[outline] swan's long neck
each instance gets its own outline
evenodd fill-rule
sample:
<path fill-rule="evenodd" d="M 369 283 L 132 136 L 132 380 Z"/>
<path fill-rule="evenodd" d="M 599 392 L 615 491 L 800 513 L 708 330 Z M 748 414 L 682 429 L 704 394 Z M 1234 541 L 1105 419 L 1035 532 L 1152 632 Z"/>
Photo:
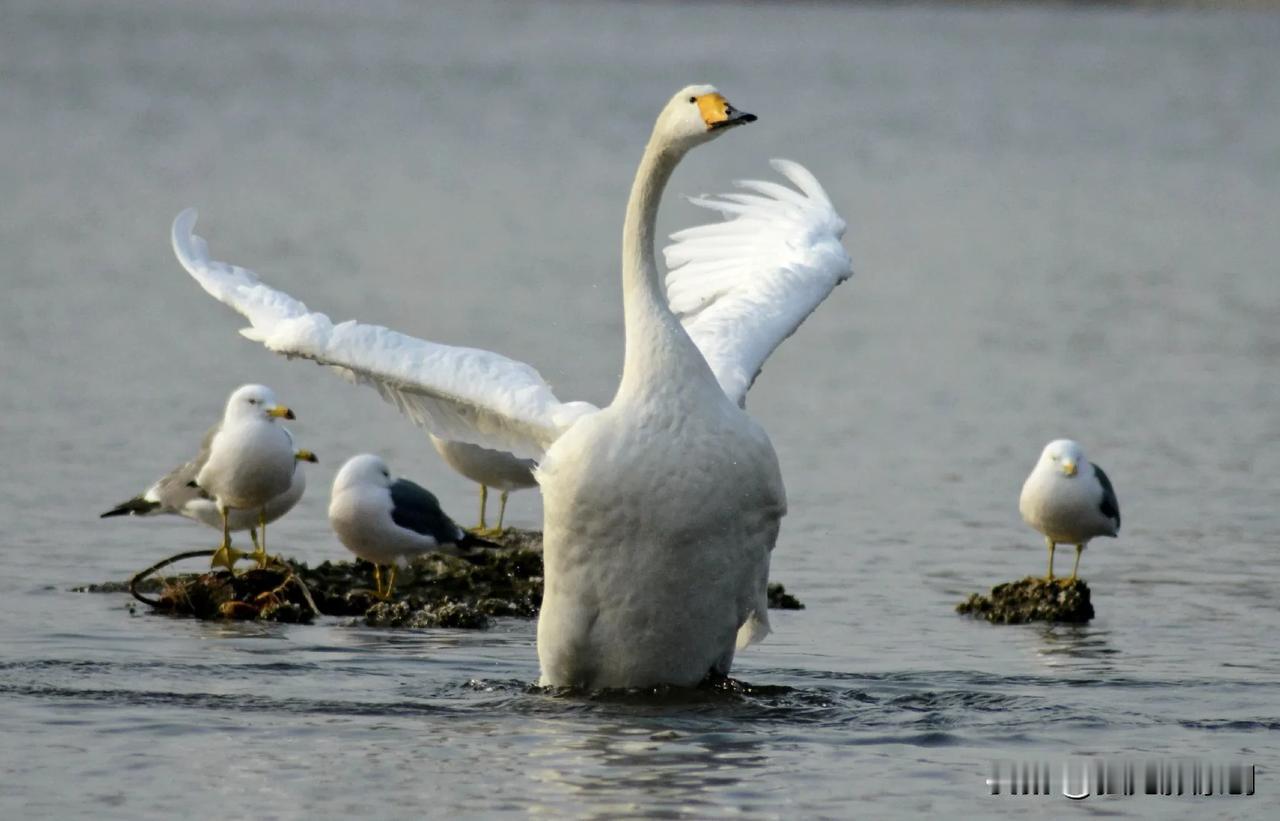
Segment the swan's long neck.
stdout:
<path fill-rule="evenodd" d="M 622 255 L 625 350 L 624 369 L 615 401 L 626 398 L 641 399 L 662 390 L 700 391 L 710 387 L 720 394 L 720 389 L 704 359 L 668 306 L 655 259 L 654 240 L 657 212 L 666 185 L 682 155 L 666 146 L 658 135 L 654 135 L 645 150 L 630 193 L 623 232 Z"/>

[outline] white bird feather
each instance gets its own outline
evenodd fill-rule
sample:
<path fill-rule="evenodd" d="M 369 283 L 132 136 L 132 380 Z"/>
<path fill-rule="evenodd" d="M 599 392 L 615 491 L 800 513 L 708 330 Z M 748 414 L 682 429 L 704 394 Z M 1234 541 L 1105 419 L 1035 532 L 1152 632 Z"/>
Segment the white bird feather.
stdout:
<path fill-rule="evenodd" d="M 249 269 L 211 259 L 206 241 L 193 233 L 198 212 L 187 208 L 173 222 L 172 243 L 179 262 L 208 293 L 250 320 L 241 334 L 284 356 L 305 358 L 330 367 L 354 383 L 370 386 L 416 425 L 440 437 L 506 451 L 539 460 L 548 446 L 579 418 L 598 410 L 588 402 L 562 402 L 533 367 L 493 352 L 431 343 L 384 327 L 350 321 L 334 324 L 326 314 L 310 311 L 304 303 L 265 284 Z M 852 274 L 851 262 L 840 241 L 846 227 L 820 184 L 806 168 L 789 160 L 773 160 L 770 164 L 800 190 L 765 181 L 741 181 L 738 186 L 754 193 L 691 198 L 693 204 L 718 212 L 726 220 L 679 231 L 664 251 L 670 271 L 666 279 L 669 302 L 729 397 L 740 405 L 766 359 L 838 285 Z"/>

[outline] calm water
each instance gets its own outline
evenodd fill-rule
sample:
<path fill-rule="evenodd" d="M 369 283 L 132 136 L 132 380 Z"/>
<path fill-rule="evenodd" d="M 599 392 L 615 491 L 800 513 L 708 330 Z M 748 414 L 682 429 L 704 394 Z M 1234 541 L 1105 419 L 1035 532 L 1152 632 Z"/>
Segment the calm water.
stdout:
<path fill-rule="evenodd" d="M 473 4 L 423 11 L 410 4 L 8 2 L 0 12 L 0 314 L 4 568 L 0 583 L 0 815 L 170 817 L 189 808 L 226 817 L 465 815 L 916 816 L 1060 815 L 1067 801 L 985 797 L 988 760 L 1078 755 L 1233 757 L 1258 764 L 1258 797 L 1203 806 L 1150 798 L 1085 802 L 1118 815 L 1275 815 L 1280 747 L 1280 373 L 1280 16 L 1238 13 L 803 6 Z M 273 533 L 275 547 L 311 561 L 344 556 L 323 518 L 329 480 L 346 455 L 372 449 L 435 490 L 460 520 L 473 517 L 474 488 L 447 471 L 421 434 L 376 398 L 306 364 L 283 362 L 234 334 L 241 323 L 183 275 L 168 250 L 168 224 L 180 208 L 196 204 L 216 255 L 247 264 L 336 318 L 358 316 L 435 339 L 502 350 L 536 365 L 564 397 L 608 401 L 622 360 L 617 244 L 626 190 L 654 113 L 677 87 L 710 80 L 761 121 L 693 154 L 673 179 L 674 192 L 714 191 L 784 155 L 811 166 L 848 220 L 857 272 L 771 361 L 750 399 L 778 449 L 792 498 L 773 568 L 809 609 L 773 615 L 776 633 L 735 667 L 752 692 L 657 698 L 563 698 L 537 692 L 533 624 L 513 621 L 486 633 L 187 623 L 130 611 L 126 597 L 66 593 L 74 583 L 124 577 L 159 556 L 211 543 L 214 534 L 188 522 L 96 519 L 187 454 L 235 384 L 266 381 L 300 414 L 293 432 L 321 456 L 307 498 Z M 950 612 L 965 593 L 1043 569 L 1044 548 L 1015 512 L 1019 484 L 1047 439 L 1078 437 L 1116 481 L 1126 524 L 1120 540 L 1098 542 L 1082 562 L 1100 615 L 1090 626 L 993 628 Z M 672 196 L 661 220 L 672 231 L 703 217 Z M 539 502 L 530 492 L 513 498 L 512 520 L 535 526 Z"/>

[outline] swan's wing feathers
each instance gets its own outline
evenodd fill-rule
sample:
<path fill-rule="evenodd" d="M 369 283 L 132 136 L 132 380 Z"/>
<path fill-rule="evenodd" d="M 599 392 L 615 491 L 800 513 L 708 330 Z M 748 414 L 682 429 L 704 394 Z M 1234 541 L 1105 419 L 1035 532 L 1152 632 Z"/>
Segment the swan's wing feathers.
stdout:
<path fill-rule="evenodd" d="M 711 367 L 726 394 L 741 404 L 767 358 L 839 284 L 852 275 L 852 264 L 840 241 L 846 227 L 820 184 L 807 169 L 789 160 L 772 160 L 771 165 L 794 185 L 794 189 L 775 182 L 747 181 L 736 183 L 748 192 L 693 198 L 689 202 L 720 213 L 726 221 L 685 229 L 672 235 L 673 244 L 664 249 L 669 271 L 666 281 L 669 302 Z"/>
<path fill-rule="evenodd" d="M 208 293 L 249 319 L 251 325 L 240 333 L 285 356 L 306 358 L 330 367 L 354 383 L 369 385 L 416 424 L 441 437 L 507 451 L 535 460 L 577 418 L 596 409 L 585 402 L 561 403 L 534 368 L 488 351 L 435 344 L 382 327 L 349 321 L 334 325 L 326 315 L 309 311 L 303 302 L 262 283 L 252 271 L 210 259 L 205 241 L 193 233 L 197 213 L 190 208 L 179 215 L 173 225 L 173 247 L 180 262 Z"/>
<path fill-rule="evenodd" d="M 771 167 L 788 178 L 805 196 L 821 209 L 829 212 L 829 216 L 841 224 L 840 232 L 844 231 L 844 223 L 835 211 L 834 206 L 824 189 L 813 174 L 806 168 L 795 161 L 779 158 L 770 160 Z"/>

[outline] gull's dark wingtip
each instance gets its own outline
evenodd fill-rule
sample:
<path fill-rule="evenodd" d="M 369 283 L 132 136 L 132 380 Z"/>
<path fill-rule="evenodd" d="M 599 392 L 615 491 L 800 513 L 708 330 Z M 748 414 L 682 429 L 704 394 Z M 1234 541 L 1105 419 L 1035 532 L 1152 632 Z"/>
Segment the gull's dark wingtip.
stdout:
<path fill-rule="evenodd" d="M 135 497 L 101 514 L 99 518 L 104 518 L 127 515 L 144 515 L 154 510 L 161 505 L 157 502 L 149 501 L 142 497 Z"/>

